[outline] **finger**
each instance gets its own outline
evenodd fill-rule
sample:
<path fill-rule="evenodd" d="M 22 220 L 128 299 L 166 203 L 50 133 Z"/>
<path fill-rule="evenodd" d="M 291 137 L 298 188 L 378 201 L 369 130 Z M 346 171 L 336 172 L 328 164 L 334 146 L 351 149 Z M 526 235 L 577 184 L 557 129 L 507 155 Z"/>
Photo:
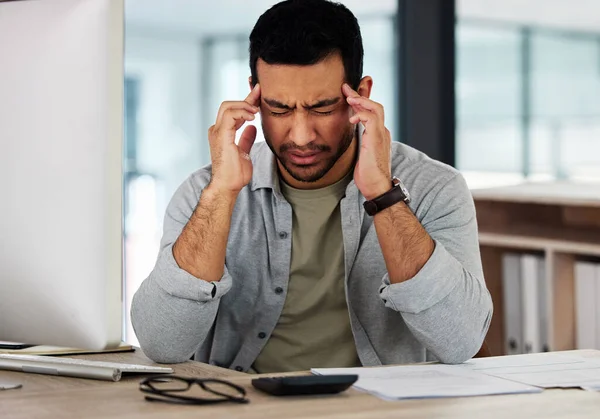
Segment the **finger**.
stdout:
<path fill-rule="evenodd" d="M 242 152 L 249 155 L 251 149 L 255 141 L 257 133 L 257 128 L 253 125 L 248 125 L 244 130 L 241 135 L 238 145 Z"/>
<path fill-rule="evenodd" d="M 390 133 L 389 129 L 385 128 L 385 131 L 387 140 L 391 142 L 391 131 Z"/>
<path fill-rule="evenodd" d="M 378 114 L 379 115 L 383 116 L 384 109 L 382 105 L 367 98 L 359 96 L 357 97 L 353 96 L 347 98 L 347 102 L 352 106 L 357 105 L 367 110 Z"/>
<path fill-rule="evenodd" d="M 355 90 L 351 88 L 349 84 L 345 83 L 342 86 L 342 90 L 346 97 L 360 97 L 360 95 Z"/>
<path fill-rule="evenodd" d="M 226 101 L 221 104 L 218 113 L 216 123 L 216 125 L 219 125 L 223 118 L 224 113 L 228 110 L 232 109 L 236 110 L 237 109 L 243 109 L 254 114 L 259 111 L 258 107 L 253 106 L 245 101 Z"/>
<path fill-rule="evenodd" d="M 255 115 L 251 112 L 244 109 L 229 109 L 224 112 L 221 124 L 217 126 L 217 130 L 221 129 L 232 130 L 230 129 L 236 130 L 240 128 L 246 121 L 251 121 L 255 119 Z"/>
<path fill-rule="evenodd" d="M 353 124 L 358 124 L 356 123 L 361 122 L 366 125 L 372 123 L 375 117 L 376 117 L 374 113 L 367 111 L 361 111 L 354 114 L 354 115 L 350 117 L 349 122 Z"/>
<path fill-rule="evenodd" d="M 373 112 L 365 108 L 359 103 L 354 103 L 350 105 L 354 113 L 363 112 L 369 112 L 373 113 Z"/>
<path fill-rule="evenodd" d="M 251 91 L 244 101 L 253 106 L 258 106 L 260 102 L 260 84 L 257 83 Z"/>

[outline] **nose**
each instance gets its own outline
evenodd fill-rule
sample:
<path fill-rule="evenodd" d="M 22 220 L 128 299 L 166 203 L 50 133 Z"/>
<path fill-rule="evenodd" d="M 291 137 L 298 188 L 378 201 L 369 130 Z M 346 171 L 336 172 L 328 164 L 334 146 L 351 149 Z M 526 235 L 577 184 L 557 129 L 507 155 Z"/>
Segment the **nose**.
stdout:
<path fill-rule="evenodd" d="M 301 110 L 297 110 L 293 116 L 292 126 L 289 133 L 291 141 L 298 146 L 302 147 L 316 140 L 316 133 L 309 117 L 308 112 Z"/>

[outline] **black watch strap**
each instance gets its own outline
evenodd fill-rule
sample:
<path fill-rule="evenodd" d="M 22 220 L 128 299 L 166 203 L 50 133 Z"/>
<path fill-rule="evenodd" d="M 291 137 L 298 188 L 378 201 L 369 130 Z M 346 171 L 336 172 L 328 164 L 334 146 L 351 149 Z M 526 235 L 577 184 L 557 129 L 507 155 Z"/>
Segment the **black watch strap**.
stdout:
<path fill-rule="evenodd" d="M 408 203 L 409 201 L 408 193 L 405 193 L 405 189 L 399 179 L 393 177 L 392 184 L 392 188 L 383 194 L 371 200 L 363 202 L 363 205 L 365 210 L 368 215 L 373 216 L 379 212 L 401 201 Z"/>

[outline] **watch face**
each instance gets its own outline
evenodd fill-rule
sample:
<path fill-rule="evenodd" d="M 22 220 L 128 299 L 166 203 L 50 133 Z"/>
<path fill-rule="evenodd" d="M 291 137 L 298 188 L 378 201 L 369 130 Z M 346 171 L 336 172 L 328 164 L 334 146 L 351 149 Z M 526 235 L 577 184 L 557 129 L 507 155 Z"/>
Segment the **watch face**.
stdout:
<path fill-rule="evenodd" d="M 406 187 L 402 184 L 400 184 L 400 186 L 404 195 L 405 195 L 405 202 L 407 202 L 407 204 L 410 200 L 410 195 Z"/>
<path fill-rule="evenodd" d="M 378 209 L 376 203 L 375 203 L 371 201 L 368 201 L 364 202 L 364 207 L 367 214 L 372 215 L 376 214 Z"/>
<path fill-rule="evenodd" d="M 405 203 L 409 203 L 410 201 L 410 194 L 408 190 L 400 179 L 399 179 L 395 177 L 393 179 L 394 184 L 400 188 L 405 197 L 404 201 Z"/>

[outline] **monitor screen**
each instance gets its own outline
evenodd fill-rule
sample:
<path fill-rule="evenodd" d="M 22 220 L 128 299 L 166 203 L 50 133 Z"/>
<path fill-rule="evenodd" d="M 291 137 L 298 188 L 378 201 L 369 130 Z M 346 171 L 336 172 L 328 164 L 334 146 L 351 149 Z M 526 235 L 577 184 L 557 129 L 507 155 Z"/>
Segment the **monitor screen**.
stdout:
<path fill-rule="evenodd" d="M 122 201 L 123 63 L 123 0 L 25 0 L 0 2 L 0 49 L 2 60 L 0 67 L 0 340 L 94 349 L 99 349 L 120 344 L 122 333 Z"/>

